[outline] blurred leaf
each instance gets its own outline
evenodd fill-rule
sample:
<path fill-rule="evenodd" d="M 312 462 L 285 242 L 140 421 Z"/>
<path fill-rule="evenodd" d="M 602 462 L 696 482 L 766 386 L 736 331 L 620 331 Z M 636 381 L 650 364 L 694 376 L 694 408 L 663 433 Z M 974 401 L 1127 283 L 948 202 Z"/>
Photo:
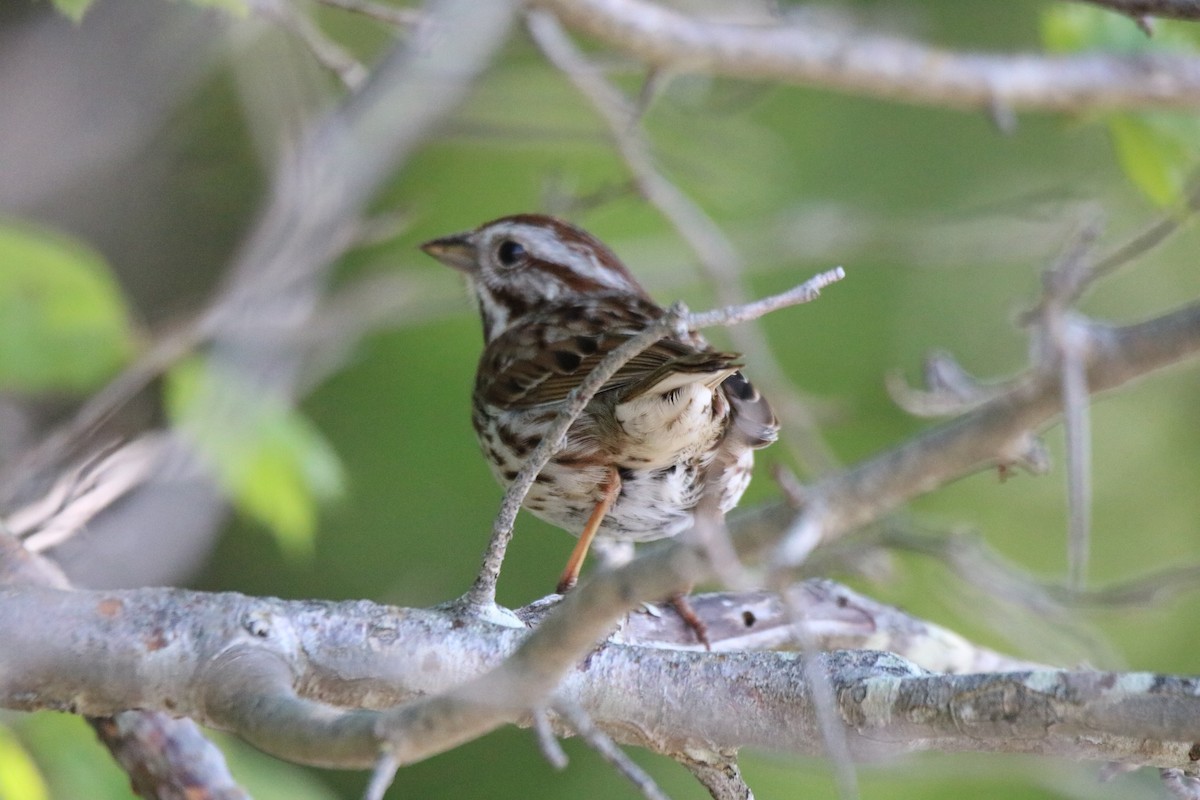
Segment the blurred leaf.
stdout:
<path fill-rule="evenodd" d="M 93 2 L 93 0 L 52 0 L 55 7 L 59 12 L 70 19 L 74 22 L 79 23 L 86 12 Z"/>
<path fill-rule="evenodd" d="M 1155 204 L 1167 207 L 1181 200 L 1189 176 L 1200 162 L 1200 115 L 1177 112 L 1147 112 L 1143 113 L 1113 113 L 1102 116 L 1108 126 L 1120 164 L 1127 177 Z M 1123 53 L 1174 51 L 1192 53 L 1200 52 L 1200 34 L 1191 26 L 1172 21 L 1153 20 L 1153 36 L 1148 36 L 1128 17 L 1102 9 L 1074 4 L 1060 4 L 1047 9 L 1042 16 L 1042 37 L 1047 48 L 1056 52 L 1095 50 Z"/>
<path fill-rule="evenodd" d="M 0 724 L 0 800 L 45 800 L 48 796 L 48 790 L 36 765 L 21 743 L 9 729 Z"/>
<path fill-rule="evenodd" d="M 128 777 L 118 766 L 106 749 L 97 740 L 94 732 L 80 716 L 62 713 L 42 712 L 15 717 L 13 728 L 40 768 L 50 797 L 66 799 L 85 798 L 89 800 L 128 800 L 130 794 Z"/>
<path fill-rule="evenodd" d="M 0 389 L 26 392 L 61 391 L 86 391 L 105 381 L 125 364 L 134 350 L 134 338 L 121 294 L 103 258 L 82 244 L 60 234 L 10 224 L 0 226 Z"/>
<path fill-rule="evenodd" d="M 1129 52 L 1149 49 L 1154 46 L 1151 39 L 1128 17 L 1098 8 L 1080 5 L 1060 4 L 1044 9 L 1041 19 L 1041 32 L 1044 45 L 1053 52 L 1072 52 L 1086 50 L 1104 50 L 1120 52 Z"/>
<path fill-rule="evenodd" d="M 247 387 L 234 375 L 216 372 L 210 363 L 198 358 L 180 363 L 167 376 L 165 399 L 167 412 L 174 425 L 188 433 L 196 446 L 212 465 L 222 485 L 240 510 L 268 527 L 285 553 L 295 558 L 311 555 L 316 524 L 316 502 L 339 494 L 342 484 L 342 468 L 334 451 L 311 422 L 282 399 Z"/>
<path fill-rule="evenodd" d="M 1151 19 L 1152 34 L 1148 35 L 1130 17 L 1097 7 L 1074 4 L 1057 4 L 1044 9 L 1041 18 L 1041 32 L 1043 43 L 1049 51 L 1063 53 L 1096 50 L 1120 53 L 1155 51 L 1171 51 L 1196 52 L 1200 47 L 1200 34 L 1193 24 L 1181 21 Z"/>
<path fill-rule="evenodd" d="M 254 800 L 336 800 L 337 795 L 315 779 L 313 773 L 300 766 L 288 763 L 262 753 L 231 735 L 207 730 L 206 735 L 221 748 L 230 771 Z"/>
<path fill-rule="evenodd" d="M 1126 175 L 1158 206 L 1170 206 L 1182 198 L 1190 175 L 1200 159 L 1200 117 L 1161 114 L 1118 114 L 1111 117 L 1108 123 L 1119 161 Z"/>

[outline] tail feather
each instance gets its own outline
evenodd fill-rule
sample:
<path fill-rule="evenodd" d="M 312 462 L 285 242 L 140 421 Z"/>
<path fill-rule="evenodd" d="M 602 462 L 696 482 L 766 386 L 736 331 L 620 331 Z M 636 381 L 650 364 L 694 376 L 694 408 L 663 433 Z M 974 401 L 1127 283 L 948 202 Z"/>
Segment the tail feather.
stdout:
<path fill-rule="evenodd" d="M 779 423 L 768 402 L 742 374 L 739 370 L 727 377 L 721 385 L 723 391 L 730 404 L 733 433 L 743 445 L 756 449 L 764 447 L 776 441 L 778 437 Z"/>

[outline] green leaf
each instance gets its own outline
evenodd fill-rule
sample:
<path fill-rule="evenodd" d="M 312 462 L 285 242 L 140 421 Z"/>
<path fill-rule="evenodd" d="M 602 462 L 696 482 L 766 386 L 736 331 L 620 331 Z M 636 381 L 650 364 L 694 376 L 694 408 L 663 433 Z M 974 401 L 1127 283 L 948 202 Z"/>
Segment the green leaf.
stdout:
<path fill-rule="evenodd" d="M 1108 124 L 1120 164 L 1125 173 L 1150 200 L 1161 207 L 1171 206 L 1182 200 L 1189 178 L 1200 159 L 1200 118 L 1169 113 L 1115 114 L 1109 118 Z"/>
<path fill-rule="evenodd" d="M 1189 177 L 1200 162 L 1200 115 L 1181 112 L 1114 113 L 1098 117 L 1108 125 L 1119 162 L 1128 178 L 1155 204 L 1165 207 L 1180 203 Z M 1148 35 L 1129 18 L 1103 9 L 1076 4 L 1059 4 L 1047 9 L 1042 16 L 1042 38 L 1049 50 L 1065 53 L 1087 50 L 1101 50 L 1120 53 L 1169 52 L 1196 53 L 1200 48 L 1200 39 L 1193 27 L 1173 21 L 1152 20 L 1153 35 Z"/>
<path fill-rule="evenodd" d="M 80 23 L 83 17 L 94 1 L 95 0 L 52 0 L 55 7 L 59 12 L 76 23 Z"/>
<path fill-rule="evenodd" d="M 8 728 L 0 725 L 0 800 L 48 800 L 48 791 L 38 767 L 17 738 Z"/>
<path fill-rule="evenodd" d="M 12 224 L 0 224 L 0 390 L 31 392 L 58 391 L 85 392 L 110 378 L 129 360 L 136 346 L 124 302 L 106 263 L 93 250 L 63 235 Z"/>
<path fill-rule="evenodd" d="M 311 422 L 282 398 L 250 389 L 234 375 L 217 372 L 210 363 L 198 358 L 179 363 L 167 376 L 165 398 L 167 412 L 174 425 L 188 435 L 213 468 L 219 480 L 239 510 L 268 527 L 285 553 L 294 558 L 310 556 L 316 527 L 317 501 L 334 497 L 342 491 L 343 471 L 335 452 Z"/>
<path fill-rule="evenodd" d="M 1130 18 L 1101 8 L 1076 4 L 1056 4 L 1044 10 L 1041 17 L 1041 35 L 1045 47 L 1052 52 L 1065 53 L 1093 50 L 1121 53 L 1156 51 L 1196 52 L 1200 45 L 1200 38 L 1193 24 L 1179 21 L 1155 19 L 1151 21 L 1150 36 Z"/>

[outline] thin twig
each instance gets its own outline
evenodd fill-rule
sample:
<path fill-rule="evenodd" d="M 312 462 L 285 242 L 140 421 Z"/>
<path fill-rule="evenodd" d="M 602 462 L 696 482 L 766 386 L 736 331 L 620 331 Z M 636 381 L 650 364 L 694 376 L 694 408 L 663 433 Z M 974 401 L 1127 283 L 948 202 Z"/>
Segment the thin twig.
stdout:
<path fill-rule="evenodd" d="M 1185 199 L 1183 211 L 1167 215 L 1105 257 L 1100 259 L 1092 266 L 1090 280 L 1094 282 L 1101 278 L 1106 277 L 1119 268 L 1134 261 L 1164 242 L 1191 220 L 1200 209 L 1200 177 L 1192 179 L 1193 184 Z"/>
<path fill-rule="evenodd" d="M 820 651 L 802 623 L 802 617 L 787 584 L 780 581 L 775 587 L 776 593 L 783 605 L 796 640 L 800 646 L 804 676 L 810 688 L 810 693 L 823 744 L 830 761 L 838 795 L 841 800 L 856 800 L 859 796 L 857 775 L 849 745 L 847 726 L 839 714 L 837 701 L 829 678 L 824 669 L 824 663 L 819 657 Z"/>
<path fill-rule="evenodd" d="M 1042 368 L 1057 371 L 1061 387 L 1066 448 L 1066 467 L 1068 502 L 1068 584 L 1077 591 L 1085 586 L 1090 547 L 1091 488 L 1089 391 L 1087 384 L 1086 365 L 1090 334 L 1087 321 L 1077 317 L 1070 309 L 1070 304 L 1080 296 L 1093 277 L 1091 253 L 1101 231 L 1100 221 L 1097 217 L 1087 220 L 1056 262 L 1043 276 L 1044 298 L 1039 305 L 1042 333 L 1039 352 L 1035 352 L 1034 358 Z"/>
<path fill-rule="evenodd" d="M 1061 333 L 1061 368 L 1068 491 L 1068 586 L 1077 591 L 1085 588 L 1090 549 L 1090 531 L 1092 498 L 1091 481 L 1091 455 L 1090 402 L 1087 382 L 1085 349 L 1087 342 L 1087 332 L 1078 330 L 1071 320 L 1064 320 L 1066 330 Z"/>
<path fill-rule="evenodd" d="M 1179 769 L 1168 768 L 1160 770 L 1160 776 L 1166 789 L 1174 800 L 1200 800 L 1200 778 L 1188 775 Z"/>
<path fill-rule="evenodd" d="M 385 752 L 379 758 L 374 768 L 369 782 L 363 796 L 363 800 L 383 800 L 385 794 L 392 784 L 399 769 L 399 762 L 391 755 Z"/>
<path fill-rule="evenodd" d="M 534 730 L 541 753 L 554 769 L 561 771 L 568 766 L 569 761 L 561 745 L 552 728 L 545 708 L 539 707 L 532 712 Z"/>
<path fill-rule="evenodd" d="M 356 91 L 368 77 L 368 70 L 344 48 L 328 37 L 316 26 L 311 17 L 299 11 L 294 4 L 286 0 L 253 0 L 250 6 L 256 13 L 272 20 L 304 45 L 320 65 L 338 78 L 348 90 Z"/>
<path fill-rule="evenodd" d="M 1088 3 L 1110 9 L 1134 18 L 1148 16 L 1184 20 L 1193 20 L 1200 19 L 1200 0 L 1080 0 Z"/>
<path fill-rule="evenodd" d="M 403 9 L 365 0 L 317 0 L 324 5 L 359 14 L 389 25 L 399 28 L 406 28 L 418 24 L 422 19 L 422 13 L 411 9 Z"/>
<path fill-rule="evenodd" d="M 639 117 L 660 72 L 651 70 L 638 106 L 633 107 L 573 43 L 555 17 L 545 12 L 532 11 L 526 19 L 531 33 L 548 60 L 587 98 L 606 125 L 615 148 L 629 170 L 639 194 L 660 211 L 691 250 L 706 274 L 720 304 L 729 306 L 743 304 L 747 299 L 740 287 L 744 266 L 734 246 L 715 222 L 690 197 L 661 173 L 639 126 Z M 760 327 L 748 326 L 731 332 L 731 338 L 755 369 L 755 379 L 784 419 L 783 431 L 797 440 L 791 454 L 814 472 L 824 472 L 838 463 L 819 432 L 815 417 L 791 386 Z"/>
<path fill-rule="evenodd" d="M 646 800 L 669 800 L 668 796 L 658 786 L 652 777 L 619 748 L 607 734 L 600 730 L 582 708 L 572 702 L 560 700 L 555 703 L 554 709 L 590 747 L 632 784 Z"/>
<path fill-rule="evenodd" d="M 821 290 L 845 277 L 845 270 L 840 266 L 818 274 L 787 291 L 738 306 L 729 306 L 688 315 L 685 321 L 689 328 L 704 328 L 718 326 L 730 326 L 755 319 L 785 307 L 811 302 L 819 296 Z"/>
<path fill-rule="evenodd" d="M 610 352 L 581 383 L 569 393 L 549 430 L 530 455 L 506 491 L 500 510 L 493 524 L 492 533 L 479 574 L 471 588 L 462 600 L 467 608 L 476 610 L 494 607 L 496 586 L 518 512 L 538 474 L 561 448 L 567 431 L 594 396 L 623 365 L 678 327 L 690 329 L 729 325 L 753 319 L 781 308 L 813 301 L 823 288 L 844 277 L 844 271 L 839 267 L 817 275 L 789 291 L 737 307 L 728 307 L 690 315 L 681 303 L 674 304 L 654 323 Z"/>

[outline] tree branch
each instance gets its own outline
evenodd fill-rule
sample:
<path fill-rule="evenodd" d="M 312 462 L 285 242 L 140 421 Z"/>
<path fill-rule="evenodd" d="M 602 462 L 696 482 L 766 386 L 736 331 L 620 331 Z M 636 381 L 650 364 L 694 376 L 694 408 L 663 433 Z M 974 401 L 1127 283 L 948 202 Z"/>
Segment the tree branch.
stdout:
<path fill-rule="evenodd" d="M 267 752 L 317 765 L 364 768 L 376 762 L 384 730 L 418 696 L 450 697 L 516 659 L 540 631 L 531 634 L 443 612 L 388 608 L 365 602 L 286 601 L 160 589 L 96 592 L 27 588 L 0 591 L 0 706 L 27 710 L 55 707 L 101 716 L 129 706 L 168 709 L 238 733 Z M 1174 768 L 1189 768 L 1189 750 L 1200 735 L 1200 690 L 1195 681 L 1167 676 L 1043 670 L 957 676 L 928 673 L 895 655 L 868 651 L 835 651 L 821 656 L 856 759 L 923 750 L 1037 753 Z M 579 706 L 614 739 L 662 753 L 732 751 L 745 746 L 789 753 L 820 754 L 822 745 L 802 666 L 793 652 L 706 653 L 607 643 L 569 673 L 556 693 Z M 509 722 L 531 722 L 517 707 L 528 699 L 524 688 L 510 685 L 519 695 L 477 694 L 475 704 L 505 712 Z M 401 763 L 429 749 L 416 747 L 397 759 Z M 440 729 L 423 729 L 413 737 L 442 735 Z M 26 622 L 34 613 L 41 623 L 35 631 Z"/>
<path fill-rule="evenodd" d="M 642 0 L 536 0 L 536 5 L 551 10 L 565 25 L 594 37 L 656 69 L 708 73 L 738 78 L 798 84 L 916 104 L 987 110 L 1035 109 L 1068 112 L 1112 108 L 1183 108 L 1200 106 L 1200 58 L 1165 54 L 1122 55 L 1087 53 L 1066 56 L 1014 55 L 984 55 L 940 49 L 896 37 L 796 25 L 754 26 L 715 22 Z"/>

